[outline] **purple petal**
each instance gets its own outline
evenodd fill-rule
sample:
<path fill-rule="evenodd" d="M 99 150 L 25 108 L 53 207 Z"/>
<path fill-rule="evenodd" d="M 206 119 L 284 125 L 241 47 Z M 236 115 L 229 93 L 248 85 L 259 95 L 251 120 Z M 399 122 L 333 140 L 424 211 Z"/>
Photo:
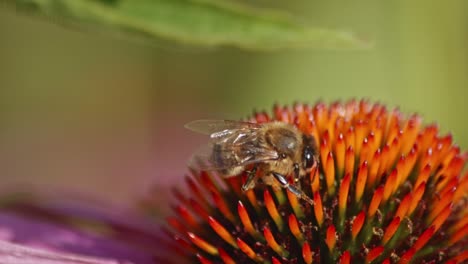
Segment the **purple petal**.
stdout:
<path fill-rule="evenodd" d="M 124 263 L 111 260 L 107 260 L 95 258 L 79 256 L 80 255 L 71 254 L 57 253 L 20 245 L 4 241 L 0 241 L 0 259 L 1 263 L 22 264 L 60 264 L 109 264 Z"/>
<path fill-rule="evenodd" d="M 59 255 L 55 255 L 51 253 L 61 253 L 60 258 L 65 258 L 69 257 L 71 262 L 79 254 L 85 263 L 108 263 L 103 261 L 108 261 L 112 260 L 116 263 L 154 263 L 153 254 L 146 250 L 132 246 L 121 241 L 116 241 L 112 239 L 88 232 L 70 229 L 70 226 L 62 226 L 32 217 L 25 216 L 12 212 L 0 212 L 0 239 L 24 246 L 25 248 L 17 248 L 26 252 L 37 252 L 32 249 L 40 249 L 40 252 L 50 252 L 51 261 L 55 261 L 53 257 L 59 258 Z M 25 254 L 26 259 L 43 255 L 35 254 Z M 11 258 L 8 253 L 2 254 L 1 258 Z M 10 262 L 13 263 L 29 263 L 27 262 Z M 59 262 L 49 262 L 52 263 L 61 263 Z"/>
<path fill-rule="evenodd" d="M 76 222 L 76 220 L 88 222 L 104 226 L 112 231 L 108 236 L 112 236 L 112 239 L 116 241 L 120 240 L 128 244 L 138 245 L 141 247 L 148 247 L 148 245 L 159 244 L 161 241 L 160 225 L 155 222 L 148 219 L 144 219 L 141 214 L 128 208 L 119 207 L 82 197 L 71 197 L 64 195 L 60 196 L 56 195 L 40 195 L 41 199 L 37 198 L 18 199 L 8 204 L 8 210 L 23 215 L 37 219 L 41 219 L 46 222 L 58 224 L 70 227 L 70 223 Z"/>

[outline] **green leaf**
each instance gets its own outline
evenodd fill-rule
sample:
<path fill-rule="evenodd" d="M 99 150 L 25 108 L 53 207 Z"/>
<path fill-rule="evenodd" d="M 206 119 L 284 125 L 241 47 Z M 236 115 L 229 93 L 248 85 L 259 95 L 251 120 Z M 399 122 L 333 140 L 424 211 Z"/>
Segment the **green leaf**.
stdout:
<path fill-rule="evenodd" d="M 234 46 L 247 49 L 260 50 L 266 50 L 284 48 L 318 48 L 335 49 L 364 48 L 369 44 L 357 38 L 351 33 L 311 27 L 300 24 L 285 13 L 270 10 L 260 9 L 221 0 L 8 0 L 15 3 L 17 8 L 28 7 L 29 10 L 70 24 L 84 26 L 90 28 L 103 27 L 107 29 L 123 31 L 129 33 L 136 33 L 145 37 L 171 40 L 183 43 L 207 46 Z"/>

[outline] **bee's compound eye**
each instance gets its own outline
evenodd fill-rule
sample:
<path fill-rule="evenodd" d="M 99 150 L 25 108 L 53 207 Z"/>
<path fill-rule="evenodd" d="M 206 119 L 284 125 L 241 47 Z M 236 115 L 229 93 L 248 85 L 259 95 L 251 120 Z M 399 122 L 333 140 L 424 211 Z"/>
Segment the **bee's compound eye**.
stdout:
<path fill-rule="evenodd" d="M 305 165 L 305 168 L 311 168 L 314 164 L 314 154 L 311 148 L 310 147 L 306 147 L 304 150 L 303 157 Z"/>

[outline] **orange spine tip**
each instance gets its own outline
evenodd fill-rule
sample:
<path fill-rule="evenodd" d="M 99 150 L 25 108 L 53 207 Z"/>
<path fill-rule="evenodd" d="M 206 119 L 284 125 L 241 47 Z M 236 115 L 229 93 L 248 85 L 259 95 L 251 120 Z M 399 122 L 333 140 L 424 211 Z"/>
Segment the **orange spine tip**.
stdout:
<path fill-rule="evenodd" d="M 427 150 L 428 148 L 435 138 L 438 132 L 438 129 L 437 125 L 433 124 L 425 128 L 422 134 L 421 140 L 419 145 L 421 145 L 423 150 Z"/>
<path fill-rule="evenodd" d="M 456 243 L 468 235 L 468 223 L 461 228 L 457 230 L 457 231 L 453 233 L 449 240 L 449 245 L 452 245 Z"/>
<path fill-rule="evenodd" d="M 411 193 L 408 193 L 403 199 L 400 203 L 400 204 L 395 214 L 395 216 L 401 218 L 399 219 L 403 219 L 406 214 L 407 214 L 410 204 L 412 197 Z"/>
<path fill-rule="evenodd" d="M 352 146 L 349 146 L 346 151 L 345 156 L 345 172 L 351 174 L 349 175 L 353 175 L 354 173 L 354 169 L 355 157 L 354 150 Z"/>
<path fill-rule="evenodd" d="M 355 146 L 356 154 L 359 155 L 360 155 L 362 149 L 362 145 L 364 141 L 366 130 L 367 124 L 365 121 L 361 120 L 359 120 L 355 126 Z"/>
<path fill-rule="evenodd" d="M 415 243 L 412 248 L 417 251 L 421 249 L 429 240 L 433 235 L 435 231 L 435 227 L 433 226 L 431 226 L 431 227 L 427 229 L 420 235 L 418 239 Z"/>
<path fill-rule="evenodd" d="M 448 205 L 453 201 L 454 192 L 455 190 L 454 189 L 449 192 L 448 192 L 439 200 L 434 203 L 432 207 L 432 211 L 430 213 L 428 217 L 428 221 L 430 222 L 434 220 L 446 207 Z"/>
<path fill-rule="evenodd" d="M 192 244 L 186 240 L 176 235 L 177 236 L 173 236 L 174 240 L 176 241 L 177 245 L 185 251 L 190 252 L 192 254 L 196 251 Z"/>
<path fill-rule="evenodd" d="M 350 127 L 346 133 L 345 136 L 345 141 L 346 145 L 348 148 L 350 147 L 354 149 L 355 147 L 355 135 L 354 128 L 352 127 Z"/>
<path fill-rule="evenodd" d="M 379 148 L 383 138 L 383 125 L 381 123 L 385 123 L 383 122 L 379 123 L 378 123 L 374 129 L 373 130 L 374 134 L 374 138 L 375 144 L 374 148 Z"/>
<path fill-rule="evenodd" d="M 261 123 L 265 123 L 270 121 L 270 119 L 267 113 L 265 112 L 259 112 L 254 114 L 254 119 L 255 117 L 256 122 Z"/>
<path fill-rule="evenodd" d="M 234 215 L 231 211 L 230 208 L 223 197 L 217 192 L 212 192 L 213 200 L 216 205 L 221 212 L 227 219 L 233 223 L 236 223 L 236 219 Z"/>
<path fill-rule="evenodd" d="M 355 240 L 360 231 L 361 230 L 365 220 L 365 214 L 362 210 L 356 217 L 353 222 L 352 225 L 352 229 L 351 231 L 353 240 Z"/>
<path fill-rule="evenodd" d="M 377 175 L 381 175 L 388 171 L 391 164 L 388 163 L 390 163 L 389 161 L 390 149 L 388 145 L 387 145 L 385 146 L 384 146 L 381 152 L 381 156 L 380 161 L 381 161 Z"/>
<path fill-rule="evenodd" d="M 315 168 L 317 169 L 312 169 L 311 174 L 310 172 L 311 184 L 312 192 L 314 193 L 319 191 L 320 187 L 320 175 L 319 168 Z"/>
<path fill-rule="evenodd" d="M 294 214 L 290 214 L 290 215 L 288 219 L 289 227 L 291 231 L 291 233 L 295 236 L 298 241 L 298 242 L 302 244 L 304 240 L 304 237 L 300 229 L 299 224 Z"/>
<path fill-rule="evenodd" d="M 317 222 L 320 227 L 322 226 L 324 218 L 322 204 L 321 198 L 319 192 L 315 192 L 314 195 L 314 211 Z"/>
<path fill-rule="evenodd" d="M 387 164 L 390 166 L 395 162 L 398 157 L 399 151 L 400 142 L 398 137 L 394 139 L 390 145 L 389 151 L 388 162 Z"/>
<path fill-rule="evenodd" d="M 251 259 L 259 262 L 263 261 L 263 259 L 255 253 L 253 249 L 246 243 L 241 239 L 239 238 L 237 238 L 237 242 L 239 249 Z"/>
<path fill-rule="evenodd" d="M 456 156 L 450 161 L 450 162 L 447 167 L 447 174 L 452 175 L 460 175 L 464 167 L 466 161 L 466 157 Z"/>
<path fill-rule="evenodd" d="M 344 252 L 341 257 L 339 263 L 342 264 L 350 264 L 351 262 L 351 255 L 349 251 L 344 251 Z"/>
<path fill-rule="evenodd" d="M 280 188 L 276 189 L 277 188 L 273 188 L 273 192 L 279 205 L 284 205 L 286 201 L 286 198 L 284 194 L 284 190 Z"/>
<path fill-rule="evenodd" d="M 201 185 L 203 185 L 209 191 L 218 193 L 219 196 L 219 189 L 216 185 L 212 180 L 210 176 L 207 171 L 202 171 L 199 178 Z"/>
<path fill-rule="evenodd" d="M 188 225 L 193 228 L 198 228 L 199 226 L 198 222 L 191 212 L 184 206 L 180 205 L 176 207 L 176 211 L 179 216 L 181 216 Z"/>
<path fill-rule="evenodd" d="M 422 122 L 422 118 L 416 115 L 413 115 L 407 122 L 406 126 L 405 126 L 403 135 L 404 135 L 402 147 L 402 152 L 404 153 L 408 153 L 412 147 L 416 139 Z"/>
<path fill-rule="evenodd" d="M 444 178 L 439 180 L 437 184 L 436 185 L 435 192 L 437 192 L 441 194 L 442 196 L 446 191 L 450 190 L 450 185 L 454 183 L 454 181 L 456 186 L 458 182 L 456 176 L 460 174 L 454 174 L 450 173 Z"/>
<path fill-rule="evenodd" d="M 259 233 L 258 232 L 254 227 L 252 223 L 249 215 L 246 209 L 241 201 L 239 201 L 238 204 L 238 214 L 243 225 L 245 230 L 252 236 L 257 238 L 259 237 Z"/>
<path fill-rule="evenodd" d="M 366 185 L 366 189 L 368 190 L 374 187 L 375 183 L 381 179 L 377 179 L 378 171 L 380 163 L 381 154 L 380 150 L 377 150 L 374 155 L 371 162 L 369 170 L 368 177 Z"/>
<path fill-rule="evenodd" d="M 378 246 L 369 251 L 369 252 L 366 257 L 366 263 L 370 263 L 380 256 L 383 252 L 384 251 L 384 247 L 382 246 Z"/>
<path fill-rule="evenodd" d="M 392 115 L 388 126 L 386 139 L 386 143 L 389 144 L 397 137 L 399 130 L 400 132 L 399 123 L 399 119 L 397 116 L 393 115 Z"/>
<path fill-rule="evenodd" d="M 350 183 L 350 179 L 351 177 L 349 173 L 347 173 L 344 177 L 340 186 L 339 195 L 339 207 L 340 217 L 344 217 L 347 205 L 347 200 L 349 191 Z"/>
<path fill-rule="evenodd" d="M 416 251 L 414 248 L 411 248 L 403 254 L 400 259 L 398 263 L 399 264 L 409 264 L 414 255 Z"/>
<path fill-rule="evenodd" d="M 343 134 L 341 132 L 338 136 L 335 146 L 335 153 L 337 168 L 339 174 L 342 175 L 343 175 L 345 163 L 345 157 L 346 147 Z"/>
<path fill-rule="evenodd" d="M 424 182 L 427 182 L 428 179 L 432 169 L 431 170 L 431 165 L 427 164 L 426 164 L 421 170 L 419 173 L 414 186 L 415 189 L 418 188 L 419 185 Z"/>
<path fill-rule="evenodd" d="M 441 138 L 440 143 L 441 143 L 443 147 L 442 149 L 443 149 L 447 150 L 453 143 L 453 138 L 452 134 L 447 134 L 447 135 Z M 445 152 L 444 150 L 443 152 Z"/>
<path fill-rule="evenodd" d="M 276 120 L 283 120 L 284 118 L 284 112 L 285 112 L 281 106 L 277 104 L 275 104 L 273 108 L 273 113 Z"/>
<path fill-rule="evenodd" d="M 356 203 L 359 203 L 363 195 L 366 182 L 368 173 L 368 165 L 366 160 L 365 162 L 363 162 L 359 169 L 357 179 L 356 186 L 355 197 Z"/>
<path fill-rule="evenodd" d="M 359 102 L 359 111 L 358 116 L 362 118 L 363 117 L 367 114 L 366 113 L 370 111 L 371 110 L 371 106 L 368 100 L 364 99 L 361 99 Z"/>
<path fill-rule="evenodd" d="M 255 209 L 257 212 L 261 211 L 261 210 L 258 203 L 257 198 L 253 189 L 249 189 L 249 190 L 245 192 L 245 194 L 250 203 Z"/>
<path fill-rule="evenodd" d="M 171 190 L 176 199 L 182 204 L 186 204 L 188 203 L 188 199 L 184 196 L 180 190 L 176 188 L 175 188 Z M 158 194 L 153 194 L 156 195 Z"/>
<path fill-rule="evenodd" d="M 326 236 L 326 243 L 328 247 L 330 252 L 331 252 L 334 250 L 336 243 L 336 230 L 334 225 L 330 225 L 327 229 Z"/>
<path fill-rule="evenodd" d="M 449 260 L 447 263 L 455 263 L 453 264 L 462 263 L 466 263 L 464 262 L 468 260 L 468 250 L 464 250 L 456 256 Z"/>
<path fill-rule="evenodd" d="M 459 231 L 457 230 L 459 230 L 465 226 L 468 225 L 468 217 L 464 217 L 460 219 L 457 222 L 449 228 L 449 233 L 454 233 Z M 466 213 L 465 214 L 466 216 Z"/>
<path fill-rule="evenodd" d="M 377 141 L 377 140 L 373 131 L 372 130 L 368 136 L 369 149 L 368 154 L 364 159 L 369 161 L 372 160 L 373 156 L 380 146 L 380 141 Z"/>
<path fill-rule="evenodd" d="M 230 191 L 231 191 L 237 195 L 237 197 L 243 197 L 244 195 L 244 191 L 243 193 L 241 186 L 242 188 L 243 182 L 242 177 L 229 177 L 224 179 L 226 181 L 228 186 L 229 186 Z"/>
<path fill-rule="evenodd" d="M 276 257 L 272 257 L 272 264 L 281 264 L 281 260 L 280 262 Z"/>
<path fill-rule="evenodd" d="M 313 254 L 310 247 L 309 243 L 307 241 L 303 243 L 302 250 L 302 255 L 303 259 L 306 264 L 311 264 L 313 261 Z"/>
<path fill-rule="evenodd" d="M 299 129 L 304 133 L 308 133 L 310 129 L 311 123 L 309 119 L 308 118 L 307 113 L 303 112 L 300 112 L 294 122 Z"/>
<path fill-rule="evenodd" d="M 398 172 L 394 187 L 394 191 L 392 192 L 395 192 L 398 188 L 402 182 L 403 174 L 404 173 L 403 171 L 406 164 L 406 158 L 405 156 L 401 156 L 397 163 L 396 168 L 397 172 Z"/>
<path fill-rule="evenodd" d="M 325 163 L 321 165 L 324 165 L 325 167 L 326 163 L 328 154 L 331 152 L 329 138 L 328 130 L 323 135 L 320 145 L 320 155 L 321 161 L 324 161 Z"/>
<path fill-rule="evenodd" d="M 278 229 L 282 231 L 284 227 L 284 223 L 279 213 L 271 195 L 269 191 L 265 189 L 264 194 L 264 200 L 267 210 L 278 228 Z"/>
<path fill-rule="evenodd" d="M 204 257 L 200 254 L 196 254 L 197 258 L 201 264 L 212 264 L 212 262 L 206 258 Z"/>
<path fill-rule="evenodd" d="M 226 230 L 224 226 L 220 224 L 217 220 L 210 216 L 208 221 L 213 230 L 224 240 L 228 243 L 235 248 L 237 248 L 237 246 L 235 240 L 230 233 Z"/>
<path fill-rule="evenodd" d="M 206 252 L 211 255 L 218 255 L 218 251 L 217 248 L 212 245 L 204 240 L 193 233 L 189 232 L 187 232 L 187 234 L 192 243 L 196 245 L 198 247 Z"/>
<path fill-rule="evenodd" d="M 459 186 L 455 192 L 454 197 L 453 199 L 454 203 L 458 203 L 458 201 L 464 197 L 466 197 L 466 193 L 468 192 L 468 171 L 463 175 L 465 176 L 461 176 L 459 184 Z"/>
<path fill-rule="evenodd" d="M 282 113 L 282 115 L 280 121 L 288 123 L 291 123 L 293 120 L 293 113 L 290 111 L 289 110 L 287 106 L 284 106 Z"/>
<path fill-rule="evenodd" d="M 433 150 L 431 149 L 427 151 L 424 153 L 421 159 L 421 164 L 431 165 L 430 168 L 429 174 L 433 173 L 433 171 L 438 165 L 434 160 L 434 155 L 435 155 Z M 427 179 L 423 180 L 426 181 L 427 181 Z M 429 177 L 429 176 L 430 175 L 426 176 Z M 421 178 L 421 175 L 420 176 Z"/>
<path fill-rule="evenodd" d="M 190 177 L 186 176 L 185 179 L 186 183 L 188 186 L 191 192 L 194 194 L 198 201 L 199 201 L 206 206 L 208 203 L 206 199 L 196 184 L 194 180 Z"/>
<path fill-rule="evenodd" d="M 370 148 L 371 148 L 370 143 L 368 138 L 367 137 L 363 139 L 361 151 L 359 157 L 359 162 L 361 163 L 365 161 L 368 161 L 368 157 L 369 157 L 371 151 Z"/>
<path fill-rule="evenodd" d="M 396 169 L 394 169 L 391 173 L 389 177 L 388 177 L 384 187 L 383 200 L 381 200 L 385 203 L 388 200 L 390 196 L 393 192 L 397 176 L 398 173 Z"/>
<path fill-rule="evenodd" d="M 377 210 L 379 206 L 383 196 L 384 188 L 382 187 L 380 187 L 376 189 L 374 193 L 370 204 L 368 210 L 368 215 L 369 217 L 373 217 Z"/>
<path fill-rule="evenodd" d="M 370 161 L 372 160 L 374 154 L 380 146 L 380 142 L 376 142 L 376 138 L 375 137 L 374 132 L 371 131 L 367 138 L 368 142 L 369 150 L 368 149 L 367 154 L 364 158 L 365 160 Z"/>
<path fill-rule="evenodd" d="M 225 264 L 234 264 L 236 263 L 231 257 L 228 253 L 221 248 L 218 248 L 218 252 L 221 259 L 224 263 Z"/>
<path fill-rule="evenodd" d="M 385 245 L 390 240 L 397 230 L 400 224 L 400 220 L 401 218 L 397 216 L 392 221 L 387 227 L 385 231 L 384 235 L 382 239 L 382 243 Z"/>
<path fill-rule="evenodd" d="M 446 185 L 441 191 L 440 189 L 440 196 L 444 196 L 449 192 L 453 191 L 455 193 L 456 190 L 459 185 L 459 179 L 457 177 L 453 177 Z M 453 202 L 453 197 L 452 200 Z"/>
<path fill-rule="evenodd" d="M 425 190 L 426 184 L 425 182 L 422 182 L 416 189 L 412 198 L 408 211 L 408 215 L 411 215 L 414 211 L 418 205 L 423 195 Z"/>
<path fill-rule="evenodd" d="M 195 200 L 193 199 L 189 199 L 189 202 L 191 207 L 195 213 L 203 219 L 207 220 L 210 214 L 209 213 L 206 209 Z"/>
<path fill-rule="evenodd" d="M 285 249 L 278 244 L 273 235 L 271 231 L 268 227 L 265 227 L 263 231 L 264 231 L 264 236 L 267 243 L 269 247 L 275 251 L 277 253 L 282 256 L 286 256 L 287 255 Z"/>
<path fill-rule="evenodd" d="M 298 195 L 296 195 L 288 190 L 287 191 L 287 196 L 292 209 L 297 217 L 302 218 L 304 217 L 304 214 L 300 206 L 299 200 L 297 196 Z"/>
<path fill-rule="evenodd" d="M 335 169 L 334 160 L 332 152 L 329 152 L 326 162 L 325 175 L 327 186 L 329 193 L 329 195 L 333 195 L 334 193 L 335 173 Z"/>
<path fill-rule="evenodd" d="M 314 120 L 316 120 L 317 126 L 322 128 L 325 127 L 328 119 L 328 113 L 326 105 L 323 103 L 318 103 L 314 108 L 313 110 Z"/>
<path fill-rule="evenodd" d="M 455 157 L 462 158 L 462 162 L 466 161 L 466 159 L 464 159 L 461 157 L 460 156 L 460 148 L 455 146 L 453 146 L 449 149 L 451 150 L 445 156 L 442 161 L 442 167 L 443 167 L 450 170 L 451 172 L 452 168 L 452 165 L 454 164 L 449 164 L 452 162 L 457 158 Z"/>
<path fill-rule="evenodd" d="M 451 213 L 452 211 L 452 205 L 450 204 L 446 206 L 444 210 L 442 210 L 434 220 L 432 223 L 435 229 L 435 232 L 441 227 Z"/>
<path fill-rule="evenodd" d="M 409 177 L 410 173 L 413 169 L 416 163 L 417 159 L 417 155 L 418 151 L 417 150 L 417 146 L 414 146 L 410 151 L 408 155 L 407 156 L 405 165 L 403 169 L 402 175 L 402 179 L 401 183 L 404 183 L 407 179 Z"/>
<path fill-rule="evenodd" d="M 180 233 L 184 233 L 188 231 L 184 226 L 183 224 L 179 222 L 178 218 L 174 217 L 170 217 L 166 218 L 166 221 L 172 228 Z"/>

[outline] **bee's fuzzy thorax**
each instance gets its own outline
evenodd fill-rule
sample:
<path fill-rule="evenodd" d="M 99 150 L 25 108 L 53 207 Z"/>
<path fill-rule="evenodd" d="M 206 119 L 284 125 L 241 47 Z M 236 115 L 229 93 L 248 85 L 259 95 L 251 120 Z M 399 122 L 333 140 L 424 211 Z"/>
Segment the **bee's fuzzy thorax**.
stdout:
<path fill-rule="evenodd" d="M 245 172 L 237 177 L 221 178 L 215 173 L 195 170 L 187 180 L 190 193 L 174 192 L 177 204 L 174 208 L 174 215 L 167 218 L 166 230 L 170 247 L 166 254 L 176 254 L 186 263 L 416 263 L 465 263 L 468 259 L 468 216 L 467 205 L 468 175 L 464 170 L 467 154 L 454 144 L 451 135 L 440 135 L 436 125 L 423 125 L 421 117 L 414 115 L 406 117 L 397 110 L 389 111 L 383 104 L 352 100 L 344 103 L 338 102 L 330 104 L 319 103 L 313 106 L 298 104 L 291 107 L 274 106 L 273 115 L 256 112 L 249 121 L 257 123 L 276 121 L 295 125 L 303 133 L 316 139 L 321 168 L 301 179 L 302 190 L 315 202 L 313 206 L 285 190 L 263 186 L 242 192 L 241 187 L 246 177 Z"/>

